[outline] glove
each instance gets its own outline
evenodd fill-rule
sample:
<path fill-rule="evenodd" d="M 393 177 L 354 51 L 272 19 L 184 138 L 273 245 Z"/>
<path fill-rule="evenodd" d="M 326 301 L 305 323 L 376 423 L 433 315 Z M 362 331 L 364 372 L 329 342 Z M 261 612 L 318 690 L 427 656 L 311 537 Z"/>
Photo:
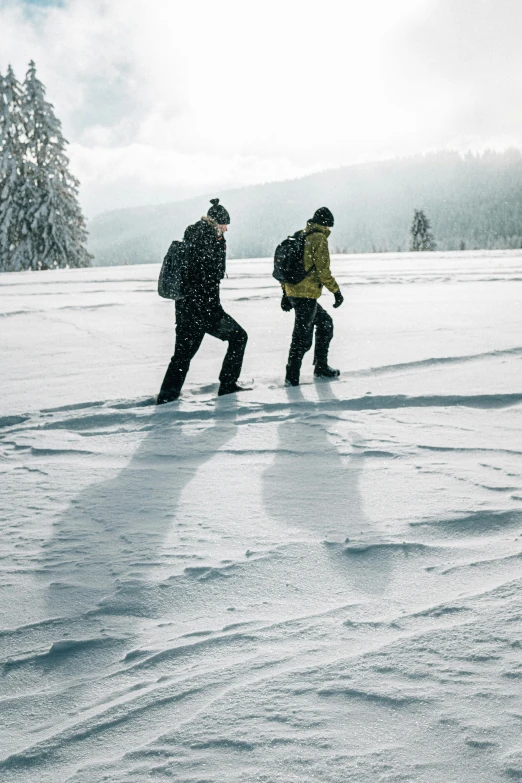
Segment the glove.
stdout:
<path fill-rule="evenodd" d="M 339 289 L 334 295 L 335 299 L 335 301 L 333 305 L 334 308 L 338 308 L 343 303 L 344 299 L 343 295 L 341 293 Z"/>
<path fill-rule="evenodd" d="M 292 309 L 292 305 L 287 295 L 283 293 L 281 301 L 281 308 L 284 312 L 288 312 Z"/>

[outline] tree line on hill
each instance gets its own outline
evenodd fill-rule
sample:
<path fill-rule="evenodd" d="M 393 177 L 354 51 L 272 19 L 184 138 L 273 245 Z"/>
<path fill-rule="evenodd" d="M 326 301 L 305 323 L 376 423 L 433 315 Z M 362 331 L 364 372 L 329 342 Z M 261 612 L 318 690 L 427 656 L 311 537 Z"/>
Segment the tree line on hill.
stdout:
<path fill-rule="evenodd" d="M 91 257 L 86 248 L 87 235 L 85 222 L 78 200 L 78 182 L 69 171 L 69 162 L 65 153 L 66 141 L 62 134 L 60 122 L 55 115 L 53 107 L 45 98 L 45 88 L 36 75 L 35 63 L 31 61 L 23 84 L 19 83 L 10 65 L 5 76 L 0 73 L 0 271 L 11 271 L 90 266 Z"/>
<path fill-rule="evenodd" d="M 318 206 L 327 205 L 334 213 L 335 223 L 330 240 L 331 251 L 338 253 L 398 252 L 411 250 L 411 227 L 415 210 L 423 211 L 429 218 L 438 250 L 522 248 L 522 153 L 516 149 L 500 153 L 469 154 L 462 156 L 455 152 L 446 152 L 347 167 L 318 173 L 296 180 L 280 182 L 209 194 L 219 196 L 231 214 L 232 221 L 227 236 L 229 258 L 270 257 L 280 240 L 303 226 Z M 89 246 L 97 264 L 149 263 L 161 260 L 172 239 L 181 237 L 186 226 L 196 221 L 208 208 L 208 198 L 200 197 L 176 203 L 115 211 L 98 216 L 91 222 Z"/>

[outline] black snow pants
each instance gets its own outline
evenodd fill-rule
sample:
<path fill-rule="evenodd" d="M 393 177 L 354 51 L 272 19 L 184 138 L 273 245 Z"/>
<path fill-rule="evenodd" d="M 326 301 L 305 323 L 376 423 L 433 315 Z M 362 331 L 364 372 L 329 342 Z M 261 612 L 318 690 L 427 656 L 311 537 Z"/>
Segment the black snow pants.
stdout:
<path fill-rule="evenodd" d="M 176 335 L 175 350 L 162 383 L 160 395 L 169 395 L 173 392 L 179 393 L 184 383 L 192 359 L 197 352 L 205 335 L 208 334 L 223 341 L 228 341 L 228 347 L 219 377 L 220 382 L 226 384 L 236 382 L 240 374 L 245 350 L 248 337 L 246 331 L 219 305 L 208 306 L 207 303 L 187 297 L 176 301 Z"/>
<path fill-rule="evenodd" d="M 319 366 L 328 365 L 328 350 L 334 331 L 332 318 L 315 299 L 290 297 L 290 301 L 295 312 L 295 321 L 287 367 L 287 377 L 295 382 L 298 382 L 302 360 L 306 352 L 311 348 L 315 331 L 314 365 Z"/>

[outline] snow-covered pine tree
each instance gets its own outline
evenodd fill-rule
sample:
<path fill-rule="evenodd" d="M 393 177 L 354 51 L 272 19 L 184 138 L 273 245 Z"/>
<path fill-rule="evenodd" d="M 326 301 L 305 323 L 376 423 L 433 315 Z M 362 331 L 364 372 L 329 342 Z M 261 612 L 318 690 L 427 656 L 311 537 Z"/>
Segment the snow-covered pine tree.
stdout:
<path fill-rule="evenodd" d="M 62 135 L 61 124 L 55 115 L 52 104 L 45 100 L 45 88 L 36 75 L 35 63 L 31 60 L 24 84 L 23 110 L 27 139 L 27 157 L 32 166 L 33 178 L 31 184 L 32 195 L 29 219 L 30 229 L 27 240 L 30 244 L 31 269 L 46 269 L 58 267 L 80 267 L 89 266 L 92 258 L 85 248 L 87 234 L 85 222 L 78 200 L 78 181 L 69 171 L 69 160 L 65 153 L 66 141 Z"/>
<path fill-rule="evenodd" d="M 436 244 L 433 235 L 430 230 L 430 224 L 423 210 L 414 210 L 414 216 L 411 228 L 412 243 L 411 248 L 412 251 L 434 251 L 436 248 Z"/>
<path fill-rule="evenodd" d="M 21 87 L 15 76 L 10 65 L 6 77 L 0 76 L 0 271 L 16 271 L 27 268 L 30 259 L 27 255 L 28 209 L 30 202 L 30 180 L 29 171 L 31 167 L 26 160 L 26 138 L 23 114 L 23 96 Z"/>

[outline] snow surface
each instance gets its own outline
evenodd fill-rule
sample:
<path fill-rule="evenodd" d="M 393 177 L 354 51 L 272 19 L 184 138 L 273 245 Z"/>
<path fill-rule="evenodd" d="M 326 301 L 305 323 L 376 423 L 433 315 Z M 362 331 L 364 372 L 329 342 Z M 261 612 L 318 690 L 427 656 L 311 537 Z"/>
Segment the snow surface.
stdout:
<path fill-rule="evenodd" d="M 345 295 L 345 305 L 333 312 L 330 294 L 322 300 L 336 320 L 330 363 L 343 369 L 339 382 L 313 382 L 308 354 L 301 388 L 286 390 L 281 384 L 293 317 L 282 312 L 268 260 L 232 261 L 223 288 L 224 305 L 250 332 L 243 379 L 256 378 L 254 391 L 217 400 L 216 380 L 225 345 L 207 337 L 193 364 L 181 402 L 159 407 L 152 404 L 172 349 L 173 305 L 156 297 L 156 265 L 0 275 L 1 372 L 0 457 L 2 520 L 0 531 L 0 780 L 4 783 L 175 781 L 179 783 L 396 783 L 488 783 L 522 779 L 522 252 L 335 257 L 333 266 Z"/>

